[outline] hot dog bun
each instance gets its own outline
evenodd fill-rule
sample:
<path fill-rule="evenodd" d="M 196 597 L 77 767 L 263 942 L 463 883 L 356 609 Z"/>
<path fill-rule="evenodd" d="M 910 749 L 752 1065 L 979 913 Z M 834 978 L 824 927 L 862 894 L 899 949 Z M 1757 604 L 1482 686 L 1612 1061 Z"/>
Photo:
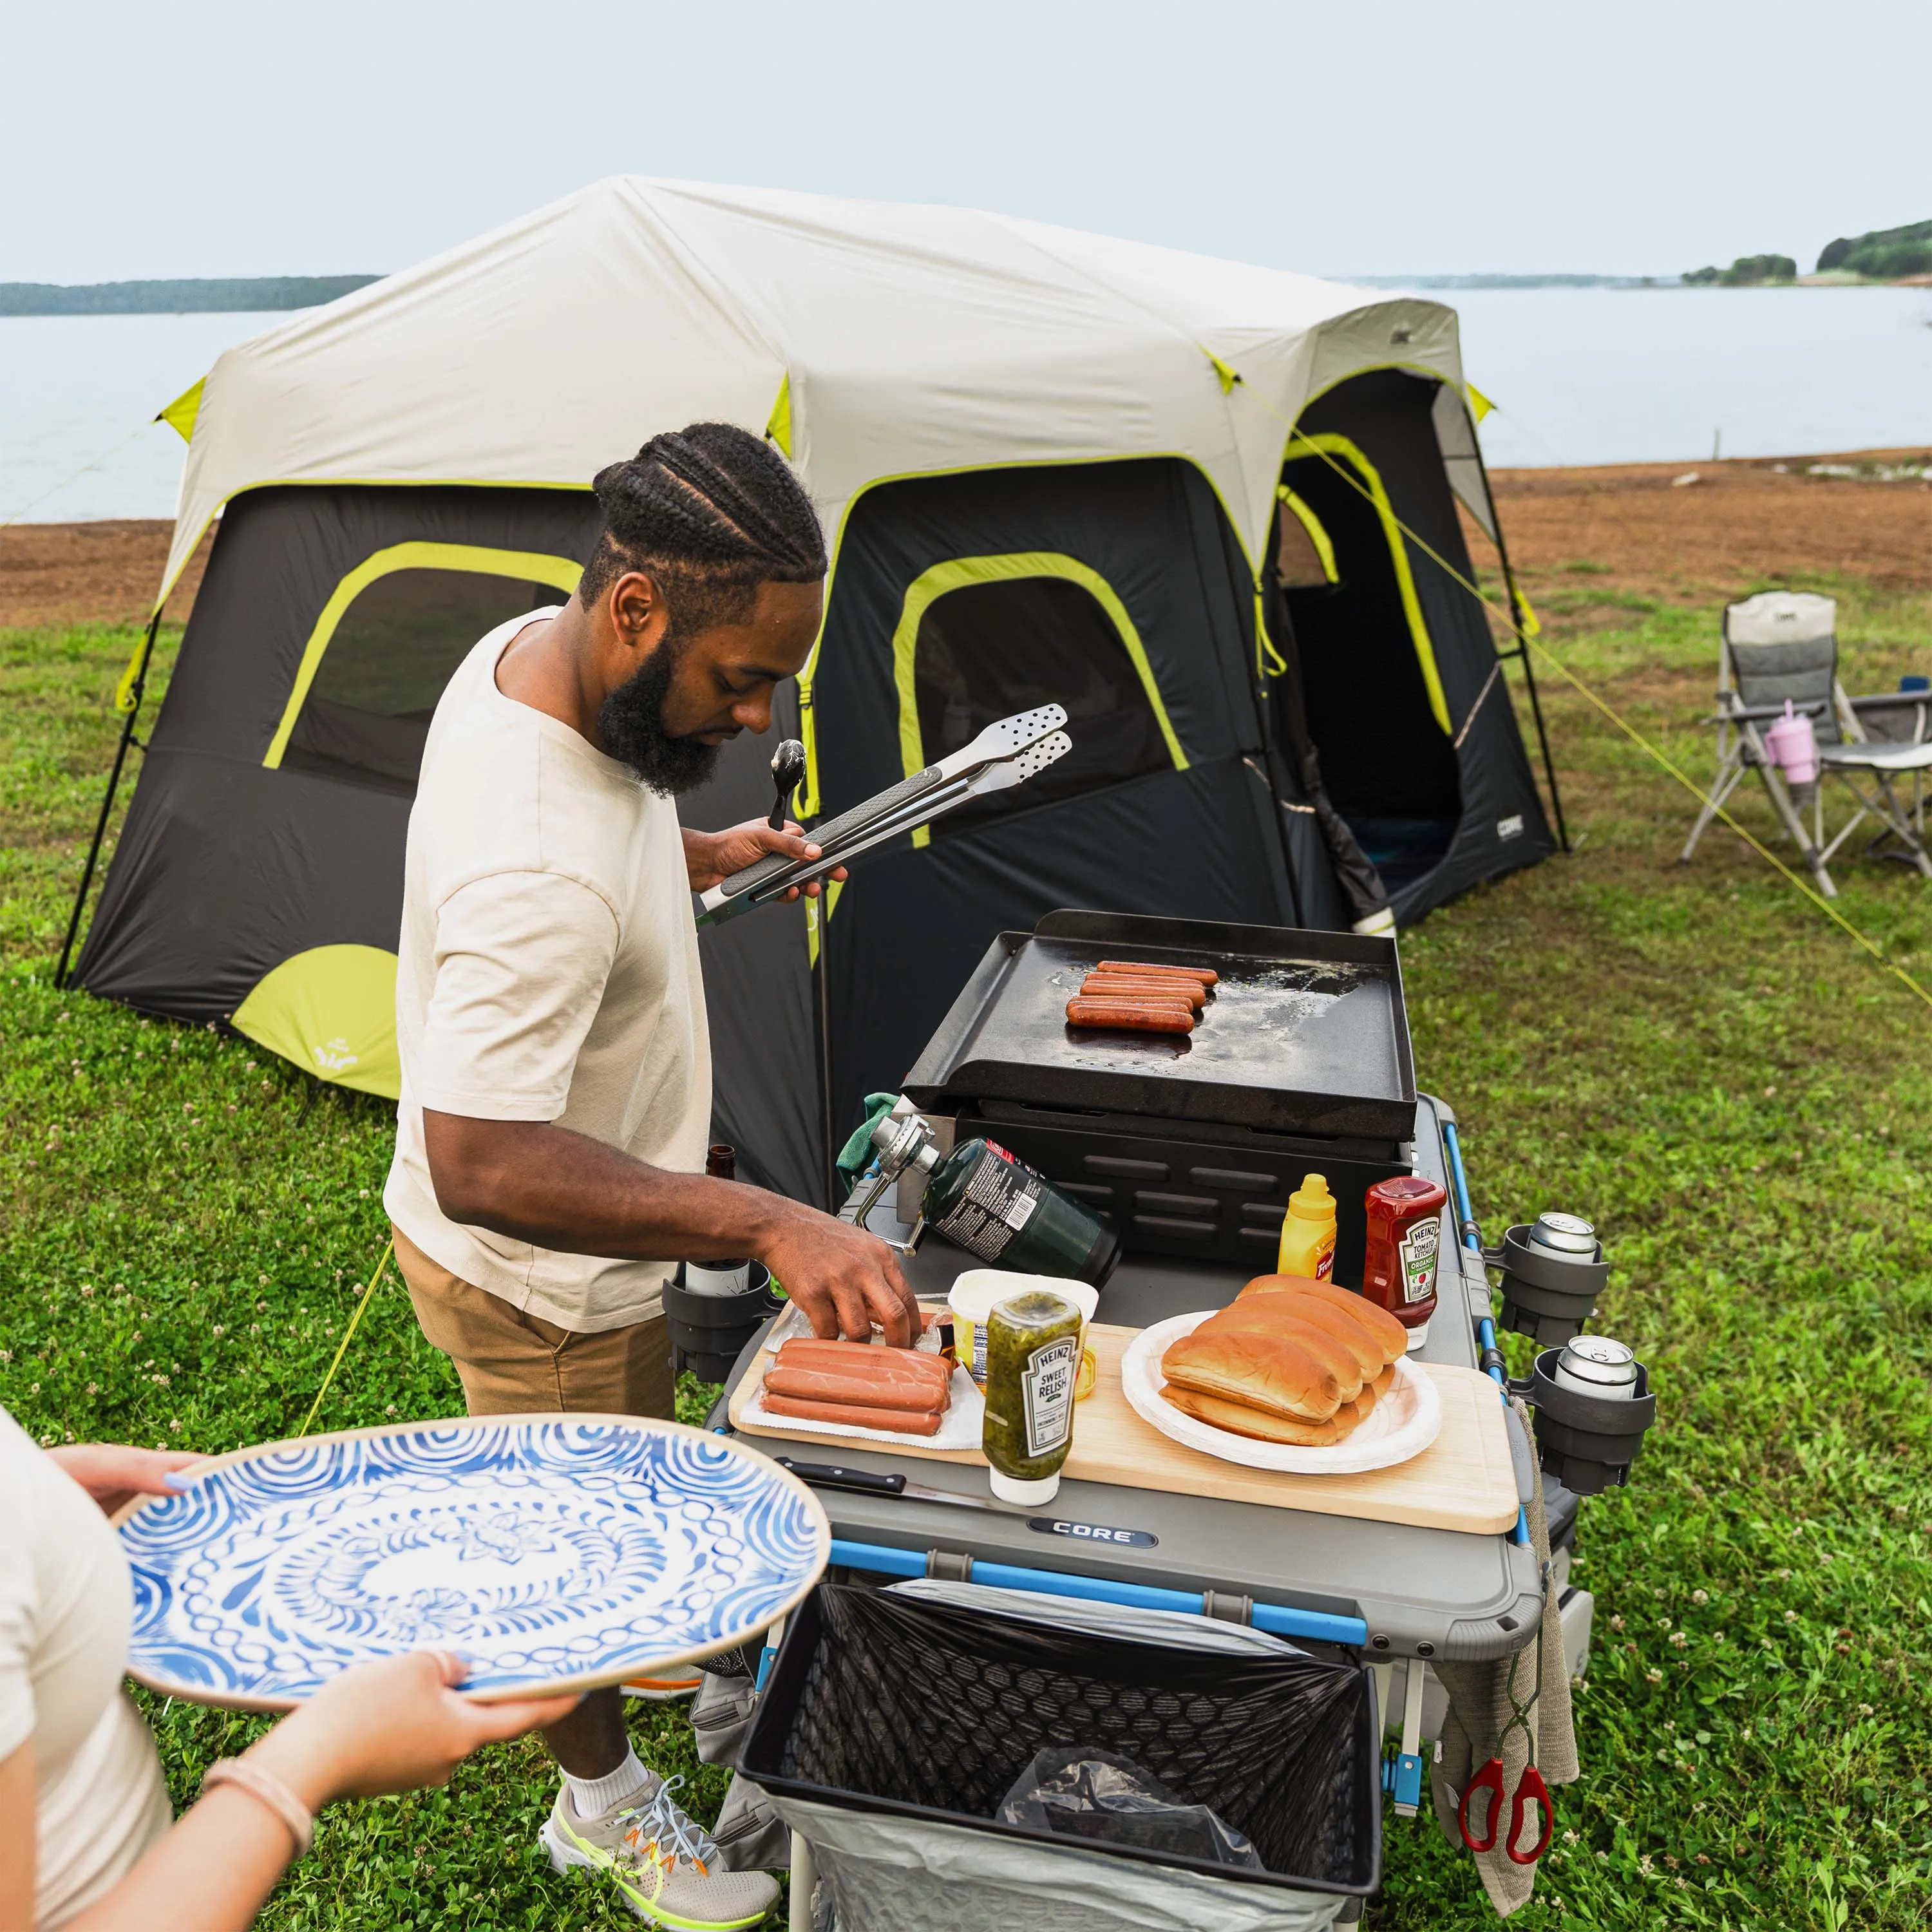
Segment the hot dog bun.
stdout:
<path fill-rule="evenodd" d="M 1305 1314 L 1285 1297 L 1258 1298 L 1238 1302 L 1210 1316 L 1193 1332 L 1246 1330 L 1285 1335 L 1310 1350 L 1335 1377 L 1344 1403 L 1354 1400 L 1367 1377 L 1379 1371 L 1380 1352 L 1366 1340 L 1366 1330 L 1342 1336 Z M 1371 1361 L 1363 1360 L 1364 1354 L 1373 1356 Z"/>
<path fill-rule="evenodd" d="M 1256 1277 L 1241 1290 L 1242 1297 L 1291 1292 L 1320 1301 L 1350 1316 L 1368 1330 L 1382 1349 L 1384 1362 L 1393 1362 L 1407 1352 L 1408 1331 L 1394 1316 L 1357 1293 L 1330 1283 L 1296 1276 L 1277 1274 Z"/>
<path fill-rule="evenodd" d="M 1304 1422 L 1324 1421 L 1333 1415 L 1342 1400 L 1340 1384 L 1312 1352 L 1288 1335 L 1246 1330 L 1217 1330 L 1203 1327 L 1168 1347 L 1161 1365 L 1168 1381 L 1192 1390 Z"/>
<path fill-rule="evenodd" d="M 1310 1447 L 1330 1447 L 1344 1439 L 1354 1425 L 1334 1419 L 1311 1423 L 1277 1415 L 1171 1384 L 1161 1390 L 1162 1396 L 1180 1412 L 1219 1429 L 1254 1439 Z"/>

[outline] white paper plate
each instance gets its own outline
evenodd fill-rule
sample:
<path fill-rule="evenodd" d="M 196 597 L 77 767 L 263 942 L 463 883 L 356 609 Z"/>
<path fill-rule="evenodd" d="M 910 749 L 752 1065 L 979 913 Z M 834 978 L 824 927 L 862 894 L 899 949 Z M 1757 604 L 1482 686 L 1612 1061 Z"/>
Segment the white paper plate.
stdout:
<path fill-rule="evenodd" d="M 1392 1384 L 1366 1420 L 1344 1442 L 1328 1448 L 1269 1443 L 1226 1431 L 1184 1414 L 1162 1396 L 1161 1360 L 1168 1346 L 1190 1333 L 1216 1310 L 1203 1310 L 1175 1316 L 1142 1331 L 1126 1351 L 1121 1362 L 1122 1384 L 1128 1402 L 1141 1418 L 1168 1438 L 1228 1462 L 1256 1468 L 1313 1474 L 1351 1474 L 1396 1466 L 1430 1448 L 1440 1432 L 1442 1420 L 1440 1398 L 1432 1380 L 1406 1356 L 1396 1362 Z"/>

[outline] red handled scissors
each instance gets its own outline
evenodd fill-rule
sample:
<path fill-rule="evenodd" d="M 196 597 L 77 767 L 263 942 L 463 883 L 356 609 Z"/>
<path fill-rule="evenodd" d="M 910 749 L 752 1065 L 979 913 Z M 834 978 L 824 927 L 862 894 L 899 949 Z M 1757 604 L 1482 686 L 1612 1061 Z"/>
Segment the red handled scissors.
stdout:
<path fill-rule="evenodd" d="M 1460 1802 L 1457 1822 L 1463 1842 L 1472 1852 L 1484 1853 L 1495 1850 L 1505 1804 L 1502 1748 L 1512 1730 L 1522 1729 L 1528 1749 L 1528 1760 L 1510 1804 L 1508 1832 L 1502 1842 L 1510 1860 L 1520 1865 L 1534 1864 L 1546 1850 L 1553 1828 L 1553 1811 L 1548 1790 L 1534 1763 L 1534 1736 L 1528 1718 L 1540 1694 L 1543 1624 L 1538 1618 L 1533 1684 L 1527 1702 L 1519 1704 L 1515 1696 L 1514 1664 L 1509 1695 L 1513 1714 L 1498 1739 L 1497 1753 L 1478 1770 L 1465 1787 Z M 1529 1850 L 1518 1850 L 1526 1828 L 1526 1811 L 1532 1804 L 1541 1808 L 1541 1834 Z M 1481 1793 L 1491 1794 L 1486 1835 L 1479 1838 L 1472 1829 L 1471 1814 Z"/>

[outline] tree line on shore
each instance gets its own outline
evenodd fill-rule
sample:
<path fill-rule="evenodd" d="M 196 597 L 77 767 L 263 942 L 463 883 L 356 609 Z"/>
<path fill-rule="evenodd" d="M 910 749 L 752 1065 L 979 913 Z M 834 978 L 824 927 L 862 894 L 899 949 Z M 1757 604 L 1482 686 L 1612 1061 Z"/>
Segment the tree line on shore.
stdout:
<path fill-rule="evenodd" d="M 1821 251 L 1814 273 L 1876 280 L 1894 280 L 1905 277 L 1932 274 L 1932 220 L 1833 240 Z M 1796 280 L 1798 272 L 1794 258 L 1780 254 L 1766 254 L 1737 258 L 1727 269 L 1708 266 L 1684 274 L 1683 281 L 1690 285 L 1757 286 Z"/>

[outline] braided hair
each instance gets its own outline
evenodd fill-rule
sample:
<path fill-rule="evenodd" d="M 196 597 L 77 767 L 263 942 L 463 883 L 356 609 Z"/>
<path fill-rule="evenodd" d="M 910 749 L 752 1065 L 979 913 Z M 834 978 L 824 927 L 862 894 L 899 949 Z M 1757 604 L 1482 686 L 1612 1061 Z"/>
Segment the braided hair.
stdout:
<path fill-rule="evenodd" d="M 666 640 L 676 641 L 718 623 L 742 621 L 750 615 L 760 582 L 814 583 L 825 576 L 827 560 L 822 530 L 812 505 L 784 459 L 766 442 L 735 424 L 706 422 L 653 436 L 632 458 L 603 469 L 593 483 L 605 524 L 578 588 L 580 603 L 592 606 L 626 571 L 644 572 L 656 581 L 670 615 Z"/>

